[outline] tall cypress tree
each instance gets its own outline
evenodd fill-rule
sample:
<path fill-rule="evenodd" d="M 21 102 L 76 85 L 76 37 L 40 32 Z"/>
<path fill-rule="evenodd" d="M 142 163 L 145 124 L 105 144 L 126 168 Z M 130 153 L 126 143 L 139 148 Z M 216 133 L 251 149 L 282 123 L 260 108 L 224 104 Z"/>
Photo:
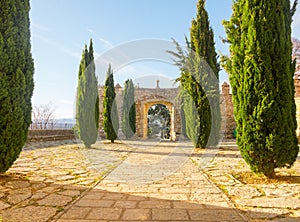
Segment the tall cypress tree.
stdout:
<path fill-rule="evenodd" d="M 134 95 L 134 86 L 132 80 L 130 79 L 131 80 L 126 80 L 124 86 L 123 104 L 122 115 L 122 131 L 126 137 L 127 138 L 129 138 L 133 136 L 136 132 L 136 111 Z"/>
<path fill-rule="evenodd" d="M 107 139 L 111 140 L 112 144 L 117 137 L 118 132 L 119 128 L 119 120 L 117 107 L 116 100 L 116 96 L 114 84 L 113 73 L 111 66 L 110 64 L 109 67 L 107 71 L 107 75 L 104 88 L 103 110 L 103 125 L 106 136 Z"/>
<path fill-rule="evenodd" d="M 84 50 L 82 54 L 82 58 L 80 64 L 78 78 L 77 96 L 76 113 L 76 118 L 79 138 L 83 141 L 85 147 L 89 147 L 96 142 L 98 134 L 99 110 L 98 87 L 97 80 L 95 74 L 95 68 L 93 52 L 93 44 L 91 39 L 90 42 L 89 51 L 86 44 Z"/>
<path fill-rule="evenodd" d="M 99 101 L 98 84 L 98 80 L 96 76 L 95 70 L 94 53 L 93 44 L 92 39 L 90 39 L 89 52 L 89 59 L 87 62 L 88 66 L 90 70 L 93 84 L 92 85 L 93 93 L 97 92 L 97 96 L 95 104 L 95 122 L 97 130 L 97 132 L 98 132 L 99 127 L 100 112 Z"/>
<path fill-rule="evenodd" d="M 31 54 L 30 31 L 29 11 L 30 7 L 29 0 L 9 0 L 0 2 L 0 87 L 0 173 L 8 170 L 9 168 L 18 157 L 27 138 L 28 129 L 31 122 L 31 114 L 32 106 L 31 101 L 34 85 L 33 77 L 34 69 L 33 59 Z"/>
<path fill-rule="evenodd" d="M 213 30 L 210 26 L 207 12 L 205 8 L 205 0 L 198 0 L 196 19 L 193 20 L 190 32 L 190 36 L 191 42 L 190 46 L 192 50 L 201 61 L 200 66 L 197 70 L 201 72 L 197 73 L 203 78 L 199 81 L 202 89 L 200 95 L 196 103 L 198 113 L 200 120 L 200 132 L 199 147 L 205 147 L 206 144 L 211 145 L 215 145 L 218 143 L 220 134 L 220 109 L 219 86 L 219 65 L 217 61 L 217 54 L 215 49 L 214 36 Z M 204 60 L 206 64 L 202 64 Z M 207 103 L 209 99 L 209 106 Z"/>
<path fill-rule="evenodd" d="M 196 109 L 195 104 L 191 96 L 187 92 L 183 94 L 182 95 L 182 107 L 184 111 L 185 121 L 185 132 L 187 137 L 193 141 L 194 141 L 194 145 L 195 144 L 199 143 L 199 139 L 200 121 L 199 116 Z M 195 145 L 195 147 L 200 147 L 196 145 Z"/>
<path fill-rule="evenodd" d="M 293 78 L 295 66 L 291 58 L 292 51 L 291 34 L 291 27 L 292 17 L 295 11 L 297 1 L 296 0 L 292 9 L 289 0 L 279 0 L 275 1 L 265 0 L 258 1 L 244 0 L 236 0 L 233 5 L 233 13 L 230 20 L 224 23 L 227 34 L 227 40 L 230 44 L 230 57 L 223 57 L 224 66 L 230 75 L 230 80 L 232 91 L 234 106 L 234 112 L 237 125 L 237 143 L 244 159 L 255 173 L 261 173 L 270 178 L 275 176 L 274 168 L 291 167 L 296 160 L 299 149 L 297 145 L 296 130 L 296 113 L 294 97 L 294 85 Z"/>
<path fill-rule="evenodd" d="M 178 52 L 176 53 L 172 53 L 177 59 L 176 64 L 181 68 L 181 76 L 176 80 L 180 82 L 182 89 L 188 93 L 183 93 L 184 97 L 183 102 L 187 104 L 183 104 L 186 121 L 186 131 L 187 135 L 193 142 L 195 147 L 204 148 L 207 146 L 215 145 L 219 142 L 220 130 L 219 84 L 218 79 L 219 65 L 217 61 L 217 55 L 215 51 L 215 47 L 213 30 L 210 26 L 207 12 L 205 9 L 205 0 L 199 0 L 197 6 L 197 14 L 195 19 L 193 19 L 190 31 L 190 43 L 186 38 L 188 52 L 184 52 L 181 48 L 178 43 L 175 42 Z M 197 117 L 194 116 L 196 112 Z"/>

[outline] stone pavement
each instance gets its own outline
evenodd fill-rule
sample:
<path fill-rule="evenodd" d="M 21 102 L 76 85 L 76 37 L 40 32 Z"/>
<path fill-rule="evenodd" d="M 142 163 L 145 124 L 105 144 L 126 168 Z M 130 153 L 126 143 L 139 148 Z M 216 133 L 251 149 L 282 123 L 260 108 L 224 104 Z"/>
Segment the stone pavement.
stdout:
<path fill-rule="evenodd" d="M 87 192 L 77 201 L 59 216 L 57 222 L 66 222 L 117 221 L 227 221 L 245 221 L 224 193 L 209 180 L 189 158 L 190 153 L 193 151 L 192 146 L 185 143 L 159 143 L 152 141 L 142 141 L 129 144 L 134 148 L 127 159 L 115 169 L 103 180 L 91 190 Z"/>
<path fill-rule="evenodd" d="M 262 221 L 285 222 L 293 222 L 300 221 L 300 153 L 297 160 L 291 169 L 279 169 L 276 171 L 277 179 L 271 180 L 262 179 L 258 177 L 256 180 L 244 181 L 240 175 L 252 173 L 251 172 L 248 166 L 242 158 L 235 142 L 224 142 L 218 150 L 214 152 L 214 158 L 211 164 L 205 168 L 203 170 L 218 187 L 223 190 L 239 210 L 240 209 L 248 221 L 253 221 L 258 222 Z M 203 150 L 199 150 L 198 152 L 194 153 L 192 158 L 195 163 L 199 163 L 203 154 Z"/>
<path fill-rule="evenodd" d="M 94 185 L 108 173 L 125 159 L 130 151 L 130 147 L 118 143 L 112 144 L 108 144 L 97 142 L 92 149 L 86 149 L 75 141 L 56 141 L 58 142 L 37 143 L 27 144 L 14 164 L 5 174 L 0 174 L 0 221 L 17 222 L 45 222 L 51 220 L 54 216 L 63 211 L 66 207 L 77 199 L 83 193 Z M 122 152 L 117 151 L 122 148 Z M 63 146 L 60 144 L 68 144 Z"/>
<path fill-rule="evenodd" d="M 234 142 L 222 143 L 219 149 L 194 150 L 189 142 L 184 140 L 174 143 L 149 141 L 124 141 L 120 143 L 112 144 L 105 142 L 99 142 L 91 149 L 86 149 L 77 144 L 65 145 L 54 143 L 28 145 L 22 152 L 19 158 L 7 173 L 0 175 L 0 221 L 15 222 L 47 222 L 54 221 L 58 222 L 135 221 L 244 221 L 259 222 L 263 221 L 288 222 L 300 221 L 300 161 L 299 157 L 294 168 L 280 171 L 278 181 L 265 182 L 260 180 L 246 184 L 238 175 L 250 171 L 241 157 Z"/>

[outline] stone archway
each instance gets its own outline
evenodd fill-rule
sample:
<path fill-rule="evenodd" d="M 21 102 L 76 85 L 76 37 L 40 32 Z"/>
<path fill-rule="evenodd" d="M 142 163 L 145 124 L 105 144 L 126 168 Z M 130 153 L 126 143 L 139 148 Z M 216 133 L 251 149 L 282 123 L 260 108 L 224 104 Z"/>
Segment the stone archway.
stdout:
<path fill-rule="evenodd" d="M 137 128 L 137 135 L 145 139 L 147 139 L 148 129 L 148 112 L 150 108 L 154 105 L 159 104 L 165 105 L 169 111 L 170 113 L 170 137 L 171 141 L 175 141 L 176 140 L 175 121 L 175 106 L 172 102 L 161 96 L 157 95 L 148 95 L 141 98 L 136 102 L 137 116 L 136 122 Z"/>
<path fill-rule="evenodd" d="M 147 113 L 150 107 L 156 104 L 163 104 L 169 109 L 170 113 L 171 124 L 170 131 L 170 136 L 172 140 L 176 140 L 176 134 L 181 134 L 181 118 L 179 105 L 177 104 L 176 99 L 178 95 L 179 89 L 177 88 L 160 88 L 159 85 L 154 89 L 148 88 L 142 88 L 136 87 L 135 90 L 136 114 L 136 134 L 138 137 L 147 138 Z M 99 134 L 104 137 L 103 122 L 103 105 L 104 86 L 99 87 L 99 97 L 100 101 L 99 106 L 100 111 L 99 128 Z M 119 120 L 121 120 L 121 116 L 123 103 L 123 89 L 118 83 L 115 88 L 116 94 L 116 99 L 118 110 L 119 116 Z M 119 133 L 121 134 L 121 129 L 119 129 Z"/>

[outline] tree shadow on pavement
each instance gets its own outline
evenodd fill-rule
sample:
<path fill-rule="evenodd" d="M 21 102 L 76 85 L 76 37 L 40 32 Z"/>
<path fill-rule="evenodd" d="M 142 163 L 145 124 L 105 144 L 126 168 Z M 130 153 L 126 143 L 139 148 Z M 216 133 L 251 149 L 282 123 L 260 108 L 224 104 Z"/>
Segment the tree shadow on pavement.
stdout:
<path fill-rule="evenodd" d="M 180 200 L 180 196 L 176 194 L 171 195 L 167 198 L 156 196 L 151 193 L 127 192 L 113 192 L 101 189 L 91 189 L 87 187 L 54 183 L 47 183 L 39 181 L 34 181 L 14 175 L 4 174 L 0 174 L 0 221 L 19 222 L 46 222 L 53 221 L 62 222 L 107 221 L 204 221 L 208 222 L 241 221 L 251 221 L 250 215 L 254 219 L 270 220 L 275 221 L 299 221 L 300 217 L 295 217 L 273 213 L 269 213 L 264 209 L 257 208 L 255 211 L 247 211 L 243 212 L 234 208 L 222 207 L 222 202 L 217 205 L 210 204 L 210 200 L 204 201 L 190 201 Z"/>

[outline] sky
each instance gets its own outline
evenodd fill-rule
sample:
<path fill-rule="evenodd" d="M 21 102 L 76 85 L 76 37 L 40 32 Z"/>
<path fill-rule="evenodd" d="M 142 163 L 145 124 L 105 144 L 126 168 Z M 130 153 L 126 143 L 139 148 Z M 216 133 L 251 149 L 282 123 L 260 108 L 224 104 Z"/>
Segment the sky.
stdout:
<path fill-rule="evenodd" d="M 178 68 L 174 66 L 170 54 L 166 54 L 166 50 L 174 50 L 173 39 L 184 45 L 184 35 L 189 36 L 189 30 L 192 20 L 195 16 L 197 0 L 84 0 L 31 0 L 31 12 L 30 10 L 32 51 L 35 67 L 35 87 L 32 101 L 34 105 L 42 105 L 51 103 L 55 111 L 55 118 L 74 118 L 74 106 L 78 71 L 82 50 L 92 37 L 94 46 L 96 67 L 96 73 L 99 83 L 103 85 L 108 64 L 111 63 L 114 71 L 115 83 L 122 85 L 126 79 L 132 78 L 135 84 L 141 87 L 156 87 L 156 79 L 160 79 L 160 87 L 172 87 L 173 80 L 179 76 Z M 222 43 L 221 38 L 226 36 L 221 20 L 228 20 L 231 15 L 231 8 L 232 0 L 206 0 L 206 7 L 215 36 L 216 50 L 223 54 L 228 54 L 228 46 Z M 293 37 L 300 39 L 300 5 L 294 17 L 293 30 Z M 222 70 L 220 76 L 220 82 L 228 81 L 228 75 Z"/>

